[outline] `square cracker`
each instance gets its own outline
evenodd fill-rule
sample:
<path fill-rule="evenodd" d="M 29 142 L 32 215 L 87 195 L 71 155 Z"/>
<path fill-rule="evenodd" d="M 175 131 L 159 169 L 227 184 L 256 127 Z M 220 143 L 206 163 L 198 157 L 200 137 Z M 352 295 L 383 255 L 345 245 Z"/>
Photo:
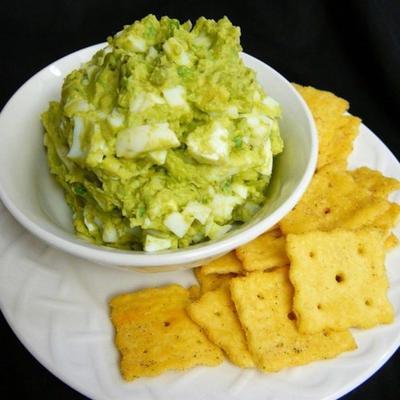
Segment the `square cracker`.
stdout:
<path fill-rule="evenodd" d="M 293 303 L 293 308 L 297 316 L 299 331 L 308 333 L 319 332 L 324 329 L 342 330 L 350 327 L 369 328 L 381 323 L 389 323 L 393 321 L 393 309 L 387 298 L 388 282 L 386 276 L 384 262 L 385 255 L 384 238 L 382 231 L 370 228 L 365 228 L 357 231 L 348 231 L 340 229 L 329 232 L 312 232 L 296 235 L 292 234 L 287 236 L 287 252 L 291 261 L 290 274 L 290 279 L 295 289 Z"/>
<path fill-rule="evenodd" d="M 241 261 L 245 271 L 265 270 L 277 267 L 288 265 L 289 261 L 287 256 L 285 247 L 286 245 L 286 241 L 280 229 L 275 229 L 265 233 L 248 243 L 237 248 L 236 251 L 237 256 Z"/>
<path fill-rule="evenodd" d="M 349 108 L 349 103 L 345 100 L 328 91 L 317 89 L 311 86 L 304 86 L 294 83 L 292 84 L 306 102 L 312 113 L 314 118 L 318 121 L 329 123 L 331 125 L 337 124 L 337 119 L 345 113 Z"/>
<path fill-rule="evenodd" d="M 397 237 L 397 236 L 392 233 L 386 238 L 384 245 L 386 250 L 387 251 L 391 250 L 395 248 L 399 245 L 399 240 Z"/>
<path fill-rule="evenodd" d="M 141 290 L 133 293 L 120 295 L 113 298 L 110 303 L 111 311 L 111 318 L 116 331 L 115 343 L 121 355 L 120 367 L 123 378 L 129 381 L 142 376 L 156 376 L 167 370 L 184 370 L 199 365 L 215 366 L 223 362 L 223 355 L 220 349 L 208 340 L 202 331 L 188 316 L 185 309 L 190 302 L 190 295 L 188 290 L 178 285 L 171 285 L 164 287 Z"/>
<path fill-rule="evenodd" d="M 231 278 L 236 276 L 236 274 L 219 274 L 215 273 L 211 274 L 205 274 L 203 271 L 203 267 L 199 267 L 194 269 L 194 273 L 196 278 L 200 285 L 200 289 L 201 293 L 203 293 L 217 289 L 220 287 L 228 285 Z"/>
<path fill-rule="evenodd" d="M 343 352 L 357 348 L 355 342 L 349 331 L 336 332 L 328 331 L 304 335 L 297 330 L 295 318 L 292 312 L 292 303 L 293 289 L 288 277 L 288 267 L 283 267 L 270 272 L 253 272 L 244 277 L 233 278 L 230 285 L 232 298 L 236 307 L 237 312 L 247 338 L 249 350 L 257 367 L 265 372 L 276 371 L 288 367 L 306 364 L 310 362 L 334 357 Z"/>
<path fill-rule="evenodd" d="M 373 194 L 380 197 L 387 198 L 392 191 L 400 190 L 400 180 L 390 177 L 385 176 L 380 172 L 376 170 L 369 169 L 368 167 L 361 167 L 354 170 L 350 171 L 350 173 L 357 184 L 362 186 L 367 189 Z"/>
<path fill-rule="evenodd" d="M 361 120 L 357 117 L 346 114 L 350 104 L 345 100 L 337 96 L 330 92 L 316 89 L 310 86 L 305 87 L 297 84 L 293 85 L 306 102 L 312 114 L 316 124 L 319 140 L 319 151 L 317 167 L 319 169 L 328 164 L 334 163 L 344 169 L 346 168 L 347 159 L 352 150 L 352 144 L 358 133 Z"/>
<path fill-rule="evenodd" d="M 234 305 L 230 297 L 229 288 L 226 287 L 205 293 L 200 299 L 192 303 L 188 306 L 187 311 L 192 320 L 198 324 L 205 332 L 209 339 L 223 350 L 231 361 L 238 366 L 246 368 L 254 366 L 252 359 L 248 350 L 246 340 L 242 328 L 238 319 Z"/>
<path fill-rule="evenodd" d="M 338 118 L 340 125 L 332 129 L 330 136 L 326 133 L 324 138 L 320 132 L 319 136 L 320 140 L 317 168 L 319 169 L 332 163 L 339 166 L 343 169 L 347 169 L 347 160 L 353 149 L 353 143 L 359 132 L 361 122 L 360 118 L 350 115 L 343 115 Z"/>
<path fill-rule="evenodd" d="M 370 225 L 373 227 L 383 230 L 387 232 L 391 229 L 394 228 L 399 221 L 400 215 L 400 205 L 394 203 L 388 202 L 388 207 L 386 211 L 381 215 L 377 216 L 374 221 Z"/>
<path fill-rule="evenodd" d="M 396 210 L 397 206 L 380 196 L 376 196 L 353 178 L 350 173 L 331 166 L 326 166 L 315 174 L 305 194 L 293 210 L 285 217 L 280 222 L 281 229 L 284 234 L 295 233 L 302 233 L 317 230 L 328 231 L 340 227 L 351 229 L 356 229 L 367 226 L 385 227 L 390 228 L 396 217 Z"/>
<path fill-rule="evenodd" d="M 216 259 L 202 266 L 202 272 L 205 274 L 220 274 L 235 273 L 239 273 L 243 271 L 242 265 L 240 261 L 236 256 L 235 252 L 231 251 L 223 256 Z"/>

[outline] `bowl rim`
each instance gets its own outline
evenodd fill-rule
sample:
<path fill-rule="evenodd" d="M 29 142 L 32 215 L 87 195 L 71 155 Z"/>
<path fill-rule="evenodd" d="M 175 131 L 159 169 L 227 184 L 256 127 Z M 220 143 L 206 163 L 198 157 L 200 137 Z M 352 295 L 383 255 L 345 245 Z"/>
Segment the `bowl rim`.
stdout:
<path fill-rule="evenodd" d="M 112 264 L 118 266 L 151 267 L 175 266 L 189 264 L 201 259 L 210 259 L 221 254 L 226 253 L 243 244 L 257 237 L 282 219 L 296 204 L 302 196 L 310 183 L 316 167 L 318 152 L 318 136 L 314 120 L 307 105 L 301 96 L 286 78 L 270 66 L 257 58 L 243 52 L 241 54 L 254 61 L 260 63 L 285 82 L 302 106 L 311 130 L 311 145 L 310 154 L 304 174 L 294 190 L 285 202 L 281 205 L 271 214 L 247 229 L 218 240 L 207 242 L 202 247 L 193 247 L 155 252 L 144 252 L 115 249 L 86 242 L 76 236 L 72 238 L 64 238 L 55 233 L 49 231 L 36 223 L 18 208 L 14 204 L 0 181 L 0 198 L 10 212 L 22 226 L 45 242 L 59 249 L 79 257 L 88 259 L 103 264 Z M 7 112 L 8 107 L 16 95 L 27 85 L 54 64 L 79 53 L 87 51 L 96 51 L 107 43 L 99 43 L 75 51 L 52 62 L 43 68 L 22 84 L 7 102 L 0 113 L 0 130 L 3 115 Z"/>

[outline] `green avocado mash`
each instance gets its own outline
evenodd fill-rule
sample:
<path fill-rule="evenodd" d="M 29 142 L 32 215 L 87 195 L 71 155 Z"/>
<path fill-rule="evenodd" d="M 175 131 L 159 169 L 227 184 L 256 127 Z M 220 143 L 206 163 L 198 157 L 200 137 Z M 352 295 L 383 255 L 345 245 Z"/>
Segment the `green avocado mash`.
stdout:
<path fill-rule="evenodd" d="M 73 220 L 77 234 L 95 243 L 119 248 L 152 251 L 185 247 L 203 241 L 220 237 L 236 224 L 248 221 L 263 204 L 273 165 L 273 156 L 281 152 L 283 148 L 278 122 L 281 112 L 279 104 L 265 93 L 256 80 L 255 73 L 244 65 L 240 57 L 240 29 L 233 26 L 226 17 L 218 21 L 200 18 L 192 29 L 190 21 L 180 24 L 178 20 L 164 17 L 159 20 L 152 14 L 125 28 L 107 41 L 109 45 L 96 53 L 91 60 L 69 74 L 64 81 L 60 102 L 52 102 L 42 116 L 45 133 L 44 138 L 50 169 L 64 189 L 67 201 L 73 212 Z"/>

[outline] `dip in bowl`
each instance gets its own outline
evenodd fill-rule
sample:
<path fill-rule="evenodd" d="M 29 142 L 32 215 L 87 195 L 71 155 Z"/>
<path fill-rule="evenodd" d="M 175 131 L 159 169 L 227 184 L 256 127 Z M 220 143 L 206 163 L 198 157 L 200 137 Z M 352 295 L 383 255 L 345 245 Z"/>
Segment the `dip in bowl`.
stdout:
<path fill-rule="evenodd" d="M 23 225 L 46 241 L 70 253 L 108 265 L 158 268 L 162 270 L 199 265 L 253 239 L 279 221 L 296 203 L 304 192 L 314 171 L 317 153 L 317 141 L 314 123 L 306 106 L 293 87 L 272 68 L 244 53 L 240 54 L 239 32 L 226 18 L 217 22 L 200 19 L 193 29 L 168 18 L 160 21 L 149 15 L 137 25 L 127 27 L 106 45 L 94 46 L 66 57 L 39 72 L 18 91 L 3 110 L 0 122 L 1 137 L 9 146 L 0 150 L 3 167 L 0 173 L 1 196 L 5 204 Z M 50 100 L 58 98 L 63 77 L 95 54 L 93 60 L 68 76 L 64 83 L 61 102 L 52 102 L 44 117 L 46 152 L 42 145 L 43 129 L 35 119 L 46 109 Z M 46 156 L 59 185 L 49 173 Z M 185 39 L 198 43 L 189 48 Z M 17 108 L 22 116 L 15 119 Z M 147 33 L 153 39 L 143 40 Z"/>

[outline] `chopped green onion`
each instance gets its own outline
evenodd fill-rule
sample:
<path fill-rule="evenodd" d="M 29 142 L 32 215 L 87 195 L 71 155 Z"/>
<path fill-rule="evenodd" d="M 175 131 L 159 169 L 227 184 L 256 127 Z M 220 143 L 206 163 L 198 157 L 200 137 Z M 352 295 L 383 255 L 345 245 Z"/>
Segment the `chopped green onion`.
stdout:
<path fill-rule="evenodd" d="M 149 25 L 146 29 L 145 34 L 144 32 L 144 37 L 148 39 L 151 38 L 153 38 L 156 34 L 156 29 L 151 25 Z"/>
<path fill-rule="evenodd" d="M 75 185 L 73 189 L 76 195 L 77 194 L 79 196 L 85 196 L 87 192 L 87 190 L 83 185 L 79 184 L 77 185 Z"/>
<path fill-rule="evenodd" d="M 145 214 L 146 209 L 145 206 L 139 206 L 137 212 L 138 212 L 138 216 L 141 217 L 143 217 Z"/>
<path fill-rule="evenodd" d="M 185 79 L 190 77 L 192 73 L 192 70 L 186 66 L 180 66 L 177 68 L 177 72 L 180 77 Z"/>
<path fill-rule="evenodd" d="M 241 136 L 236 136 L 233 140 L 235 147 L 236 148 L 241 148 L 243 141 Z"/>

